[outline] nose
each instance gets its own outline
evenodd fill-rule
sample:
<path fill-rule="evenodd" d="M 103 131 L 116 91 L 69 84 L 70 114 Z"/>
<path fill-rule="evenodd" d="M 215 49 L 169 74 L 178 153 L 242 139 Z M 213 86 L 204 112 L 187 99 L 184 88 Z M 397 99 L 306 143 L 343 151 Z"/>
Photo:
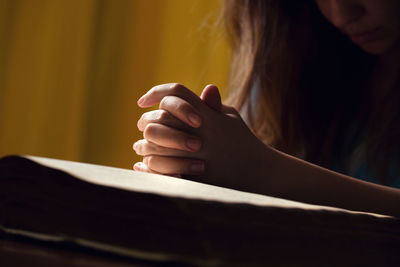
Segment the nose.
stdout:
<path fill-rule="evenodd" d="M 356 0 L 325 0 L 325 5 L 329 5 L 326 8 L 327 14 L 325 14 L 330 22 L 336 27 L 342 29 L 347 25 L 359 20 L 365 13 L 365 8 Z"/>

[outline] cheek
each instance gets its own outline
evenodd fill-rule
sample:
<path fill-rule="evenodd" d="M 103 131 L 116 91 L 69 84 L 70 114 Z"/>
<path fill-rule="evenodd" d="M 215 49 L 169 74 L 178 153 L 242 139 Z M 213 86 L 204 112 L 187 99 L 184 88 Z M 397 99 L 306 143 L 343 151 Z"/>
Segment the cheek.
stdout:
<path fill-rule="evenodd" d="M 359 46 L 361 49 L 369 54 L 374 55 L 381 55 L 385 53 L 389 48 L 389 47 L 386 42 L 379 41 L 379 42 L 370 43 L 366 44 L 360 45 Z"/>
<path fill-rule="evenodd" d="M 380 37 L 376 39 L 369 42 L 367 42 L 363 44 L 358 44 L 361 49 L 368 53 L 376 55 L 381 55 L 392 49 L 394 47 L 399 43 L 400 35 L 399 37 L 398 31 L 390 27 L 382 27 L 382 29 L 380 33 Z"/>
<path fill-rule="evenodd" d="M 329 1 L 323 0 L 316 0 L 315 2 L 318 8 L 321 13 L 328 21 L 332 23 L 331 14 L 330 10 Z"/>

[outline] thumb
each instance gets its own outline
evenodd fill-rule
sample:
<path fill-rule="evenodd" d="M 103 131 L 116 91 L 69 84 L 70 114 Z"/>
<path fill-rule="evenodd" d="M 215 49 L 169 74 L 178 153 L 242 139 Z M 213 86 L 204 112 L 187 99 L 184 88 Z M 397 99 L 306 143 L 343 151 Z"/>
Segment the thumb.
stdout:
<path fill-rule="evenodd" d="M 202 93 L 200 97 L 204 103 L 205 103 L 211 108 L 217 111 L 221 111 L 222 106 L 221 101 L 221 97 L 217 86 L 211 84 L 209 85 L 208 85 L 204 88 Z"/>

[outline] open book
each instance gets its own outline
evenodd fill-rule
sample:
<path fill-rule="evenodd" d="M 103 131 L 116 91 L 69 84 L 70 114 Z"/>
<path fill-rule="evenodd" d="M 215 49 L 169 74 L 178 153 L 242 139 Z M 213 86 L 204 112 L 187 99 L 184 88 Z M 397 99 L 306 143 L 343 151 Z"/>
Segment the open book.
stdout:
<path fill-rule="evenodd" d="M 75 162 L 29 156 L 9 156 L 0 159 L 0 231 L 3 237 L 22 236 L 47 242 L 65 242 L 113 254 L 159 262 L 172 262 L 207 266 L 224 265 L 298 264 L 302 262 L 326 264 L 349 262 L 349 256 L 356 263 L 400 263 L 400 220 L 387 216 L 351 211 L 330 207 L 312 205 L 209 185 L 167 176 L 136 172 L 129 170 Z"/>

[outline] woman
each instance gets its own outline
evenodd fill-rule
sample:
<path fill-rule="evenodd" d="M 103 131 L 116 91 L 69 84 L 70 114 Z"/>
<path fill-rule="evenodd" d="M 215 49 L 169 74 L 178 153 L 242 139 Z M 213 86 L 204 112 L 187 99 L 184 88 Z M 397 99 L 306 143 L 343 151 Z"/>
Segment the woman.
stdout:
<path fill-rule="evenodd" d="M 392 215 L 400 218 L 400 109 L 399 71 L 400 47 L 400 0 L 332 0 L 298 1 L 233 0 L 225 2 L 225 16 L 232 39 L 234 55 L 231 82 L 230 105 L 241 111 L 247 126 L 233 107 L 222 105 L 216 85 L 208 85 L 200 98 L 180 84 L 167 84 L 154 87 L 138 101 L 140 107 L 149 107 L 160 103 L 160 110 L 144 113 L 138 124 L 139 129 L 144 132 L 144 139 L 134 143 L 134 150 L 144 157 L 143 162 L 135 164 L 134 170 L 174 175 L 191 175 L 192 179 L 217 185 L 311 203 Z"/>

